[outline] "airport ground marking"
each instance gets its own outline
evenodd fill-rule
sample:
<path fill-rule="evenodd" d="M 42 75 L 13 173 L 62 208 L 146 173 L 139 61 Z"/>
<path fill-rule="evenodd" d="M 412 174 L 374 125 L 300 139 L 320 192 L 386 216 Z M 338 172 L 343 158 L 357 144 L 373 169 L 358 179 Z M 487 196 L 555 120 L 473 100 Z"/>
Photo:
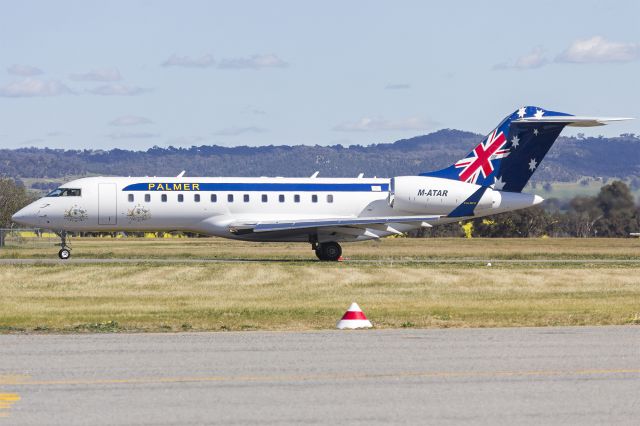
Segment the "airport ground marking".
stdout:
<path fill-rule="evenodd" d="M 575 370 L 487 371 L 439 371 L 345 374 L 291 375 L 261 376 L 194 376 L 119 378 L 91 379 L 37 380 L 26 379 L 14 381 L 11 385 L 18 386 L 96 385 L 112 385 L 127 384 L 131 385 L 150 384 L 183 383 L 224 382 L 297 382 L 331 380 L 341 381 L 352 380 L 386 379 L 409 378 L 463 378 L 534 377 L 589 376 L 614 375 L 640 375 L 640 367 L 630 369 L 591 369 Z"/>
<path fill-rule="evenodd" d="M 15 384 L 19 382 L 22 382 L 31 378 L 31 375 L 18 374 L 16 375 L 0 375 L 0 385 L 10 385 Z"/>
<path fill-rule="evenodd" d="M 20 395 L 15 393 L 0 393 L 0 417 L 9 417 L 10 413 L 9 409 L 10 410 L 15 403 L 21 400 Z"/>

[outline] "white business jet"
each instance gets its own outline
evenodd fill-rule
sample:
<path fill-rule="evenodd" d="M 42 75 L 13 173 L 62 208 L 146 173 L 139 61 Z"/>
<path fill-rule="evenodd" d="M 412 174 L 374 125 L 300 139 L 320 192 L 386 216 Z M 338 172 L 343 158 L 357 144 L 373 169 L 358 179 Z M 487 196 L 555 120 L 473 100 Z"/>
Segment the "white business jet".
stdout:
<path fill-rule="evenodd" d="M 309 178 L 282 178 L 184 177 L 182 172 L 178 177 L 88 177 L 69 182 L 14 214 L 12 219 L 17 223 L 54 230 L 61 238 L 59 257 L 67 260 L 71 254 L 66 238 L 68 232 L 159 231 L 185 231 L 249 241 L 309 242 L 320 260 L 335 261 L 341 257 L 342 251 L 339 242 L 371 240 L 420 228 L 525 208 L 543 202 L 540 196 L 521 192 L 549 149 L 565 126 L 597 126 L 626 118 L 580 117 L 529 106 L 520 108 L 508 116 L 464 158 L 444 169 L 419 175 L 388 178 L 318 178 L 317 173 Z"/>

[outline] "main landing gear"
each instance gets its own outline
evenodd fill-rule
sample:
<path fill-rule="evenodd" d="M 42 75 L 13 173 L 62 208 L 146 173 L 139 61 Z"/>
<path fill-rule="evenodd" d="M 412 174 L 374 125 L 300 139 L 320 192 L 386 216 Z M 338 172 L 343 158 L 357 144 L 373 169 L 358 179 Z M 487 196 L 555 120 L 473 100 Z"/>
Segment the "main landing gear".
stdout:
<path fill-rule="evenodd" d="M 324 243 L 312 243 L 312 247 L 314 248 L 316 255 L 321 261 L 337 261 L 341 257 L 342 251 L 341 246 L 336 242 L 326 242 Z"/>
<path fill-rule="evenodd" d="M 66 238 L 67 234 L 66 231 L 55 232 L 61 239 L 61 243 L 55 244 L 57 245 L 61 247 L 61 248 L 58 253 L 58 257 L 62 260 L 65 260 L 71 257 L 71 249 L 68 245 L 67 247 Z"/>

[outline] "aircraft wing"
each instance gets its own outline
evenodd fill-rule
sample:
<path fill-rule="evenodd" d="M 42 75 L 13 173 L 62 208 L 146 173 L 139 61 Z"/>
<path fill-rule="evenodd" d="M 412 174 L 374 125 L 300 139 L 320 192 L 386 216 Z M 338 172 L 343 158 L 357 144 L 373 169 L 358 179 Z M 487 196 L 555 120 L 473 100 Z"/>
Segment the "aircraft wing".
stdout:
<path fill-rule="evenodd" d="M 228 227 L 232 233 L 243 233 L 254 232 L 258 233 L 265 232 L 295 230 L 324 228 L 335 227 L 366 227 L 372 225 L 382 225 L 412 223 L 418 224 L 423 227 L 430 227 L 429 221 L 437 220 L 441 216 L 433 215 L 426 216 L 422 215 L 420 216 L 369 217 L 352 217 L 324 219 L 304 219 L 288 221 L 245 221 L 232 224 Z"/>
<path fill-rule="evenodd" d="M 568 115 L 566 116 L 549 116 L 547 117 L 543 116 L 539 118 L 533 117 L 520 118 L 512 122 L 515 123 L 564 123 L 568 126 L 579 127 L 592 127 L 605 125 L 609 122 L 632 120 L 634 118 L 616 117 L 585 117 Z"/>

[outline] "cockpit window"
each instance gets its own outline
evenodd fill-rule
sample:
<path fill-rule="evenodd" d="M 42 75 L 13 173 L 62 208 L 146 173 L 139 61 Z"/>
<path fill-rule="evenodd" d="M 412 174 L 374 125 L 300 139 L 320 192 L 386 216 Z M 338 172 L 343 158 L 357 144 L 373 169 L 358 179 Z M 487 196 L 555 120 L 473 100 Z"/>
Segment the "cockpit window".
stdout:
<path fill-rule="evenodd" d="M 45 196 L 48 197 L 77 197 L 81 196 L 81 189 L 77 188 L 57 188 Z"/>

